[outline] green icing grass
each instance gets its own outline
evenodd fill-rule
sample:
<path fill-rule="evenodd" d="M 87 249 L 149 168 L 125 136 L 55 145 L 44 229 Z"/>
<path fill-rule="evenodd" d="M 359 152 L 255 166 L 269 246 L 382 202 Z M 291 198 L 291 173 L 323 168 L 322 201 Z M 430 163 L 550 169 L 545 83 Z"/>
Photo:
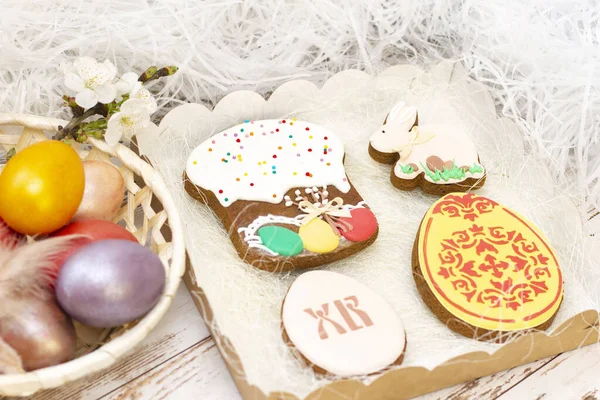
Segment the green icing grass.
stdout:
<path fill-rule="evenodd" d="M 441 180 L 447 182 L 452 179 L 455 180 L 464 180 L 466 177 L 466 171 L 459 167 L 453 162 L 452 168 L 447 168 L 446 166 L 441 170 L 432 170 L 422 163 L 419 163 L 423 169 L 428 177 L 434 182 L 438 182 Z M 468 172 L 471 174 L 482 173 L 484 168 L 476 163 L 475 163 L 469 167 Z M 409 164 L 400 166 L 401 171 L 406 174 L 410 174 L 414 172 L 414 170 Z"/>
<path fill-rule="evenodd" d="M 483 167 L 480 165 L 474 163 L 474 164 L 469 167 L 469 172 L 472 174 L 478 173 L 482 173 L 483 171 Z"/>
<path fill-rule="evenodd" d="M 448 169 L 445 165 L 442 171 L 438 170 L 432 171 L 425 165 L 422 162 L 421 165 L 427 175 L 432 181 L 437 182 L 441 180 L 447 182 L 451 179 L 460 180 L 465 179 L 466 175 L 465 171 L 461 168 L 457 167 L 454 162 L 452 168 Z"/>
<path fill-rule="evenodd" d="M 452 168 L 447 168 L 445 165 L 442 171 L 438 170 L 432 171 L 425 165 L 421 164 L 422 167 L 427 175 L 432 181 L 437 182 L 441 180 L 447 182 L 451 179 L 458 180 L 462 180 L 466 178 L 466 172 L 461 168 L 460 168 L 453 162 Z M 483 167 L 475 163 L 469 167 L 469 173 L 474 174 L 483 172 Z"/>
<path fill-rule="evenodd" d="M 400 165 L 400 168 L 404 174 L 412 174 L 414 172 L 414 168 L 411 166 L 407 164 L 408 165 Z"/>

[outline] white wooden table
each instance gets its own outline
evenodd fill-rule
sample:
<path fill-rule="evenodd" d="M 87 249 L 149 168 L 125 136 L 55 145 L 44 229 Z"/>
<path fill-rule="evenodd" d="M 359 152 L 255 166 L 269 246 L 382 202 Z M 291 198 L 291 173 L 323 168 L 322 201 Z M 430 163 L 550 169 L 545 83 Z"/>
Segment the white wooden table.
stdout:
<path fill-rule="evenodd" d="M 74 400 L 81 399 L 126 400 L 169 399 L 236 400 L 241 398 L 186 288 L 182 284 L 171 308 L 161 323 L 135 351 L 108 371 L 70 384 L 58 389 L 40 393 L 31 398 L 37 400 Z M 448 399 L 458 400 L 517 399 L 553 399 L 564 400 L 575 399 L 596 400 L 600 398 L 600 344 L 566 353 L 424 396 L 419 400 Z"/>

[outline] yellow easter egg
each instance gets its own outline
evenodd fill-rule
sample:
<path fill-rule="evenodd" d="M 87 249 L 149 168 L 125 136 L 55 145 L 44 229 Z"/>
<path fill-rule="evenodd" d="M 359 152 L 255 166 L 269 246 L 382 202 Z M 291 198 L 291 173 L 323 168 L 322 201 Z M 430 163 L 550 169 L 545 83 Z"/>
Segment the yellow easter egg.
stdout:
<path fill-rule="evenodd" d="M 522 216 L 490 199 L 470 193 L 451 193 L 438 200 L 427 212 L 421 224 L 417 245 L 418 264 L 414 273 L 422 276 L 430 291 L 444 308 L 456 318 L 474 327 L 492 331 L 509 332 L 537 327 L 545 324 L 556 314 L 563 298 L 563 280 L 557 258 L 542 233 Z"/>
<path fill-rule="evenodd" d="M 306 250 L 316 253 L 327 253 L 336 249 L 339 244 L 339 238 L 328 223 L 316 217 L 307 224 L 300 227 L 298 233 L 301 238 Z"/>

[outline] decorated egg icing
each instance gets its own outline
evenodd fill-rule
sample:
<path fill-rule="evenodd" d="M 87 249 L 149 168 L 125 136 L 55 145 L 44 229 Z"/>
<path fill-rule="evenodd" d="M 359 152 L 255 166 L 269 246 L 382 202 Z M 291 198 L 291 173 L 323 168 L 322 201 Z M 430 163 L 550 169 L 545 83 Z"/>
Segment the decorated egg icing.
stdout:
<path fill-rule="evenodd" d="M 188 160 L 183 184 L 190 195 L 207 204 L 214 210 L 228 232 L 240 257 L 255 267 L 272 271 L 310 268 L 346 257 L 369 246 L 377 238 L 378 226 L 375 216 L 346 175 L 344 165 L 344 149 L 339 137 L 324 127 L 293 119 L 247 121 L 223 131 L 206 140 L 192 152 Z"/>
<path fill-rule="evenodd" d="M 355 208 L 350 211 L 350 218 L 342 217 L 340 219 L 352 227 L 346 230 L 341 230 L 341 235 L 348 240 L 355 242 L 360 242 L 366 240 L 374 234 L 378 227 L 377 221 L 372 211 L 367 208 Z"/>
<path fill-rule="evenodd" d="M 295 232 L 286 228 L 278 226 L 269 225 L 263 227 L 258 230 L 258 234 L 263 244 L 272 251 L 284 256 L 293 256 L 300 253 L 304 249 L 304 244 L 300 236 Z"/>
<path fill-rule="evenodd" d="M 301 226 L 299 230 L 299 234 L 307 250 L 317 253 L 327 253 L 336 249 L 339 244 L 339 234 L 326 222 L 320 219 L 313 219 L 305 225 Z"/>
<path fill-rule="evenodd" d="M 427 212 L 421 224 L 418 239 L 418 274 L 423 277 L 429 290 L 440 305 L 455 317 L 473 327 L 493 331 L 508 332 L 543 326 L 556 314 L 563 298 L 563 282 L 558 260 L 543 234 L 522 216 L 490 199 L 472 194 L 453 193 L 440 198 Z"/>
<path fill-rule="evenodd" d="M 345 194 L 350 190 L 343 163 L 344 151 L 342 143 L 336 135 L 324 128 L 310 123 L 284 119 L 274 120 L 247 121 L 217 134 L 204 142 L 193 151 L 188 159 L 186 169 L 187 176 L 194 184 L 212 192 L 223 207 L 227 207 L 237 200 L 243 200 L 280 203 L 287 191 L 295 187 L 305 187 L 333 185 Z"/>
<path fill-rule="evenodd" d="M 288 340 L 317 371 L 334 374 L 343 377 L 372 374 L 401 361 L 406 345 L 406 335 L 403 325 L 394 309 L 378 294 L 363 284 L 345 275 L 328 271 L 312 271 L 300 275 L 291 286 L 283 303 L 282 316 L 284 335 Z"/>

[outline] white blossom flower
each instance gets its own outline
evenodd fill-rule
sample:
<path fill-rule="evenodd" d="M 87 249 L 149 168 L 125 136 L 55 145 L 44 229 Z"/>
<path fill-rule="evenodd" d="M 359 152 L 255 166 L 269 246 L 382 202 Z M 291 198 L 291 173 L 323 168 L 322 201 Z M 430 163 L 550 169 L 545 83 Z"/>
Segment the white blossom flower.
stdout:
<path fill-rule="evenodd" d="M 130 72 L 123 74 L 115 84 L 117 99 L 119 102 L 124 94 L 129 94 L 134 88 L 138 83 L 141 87 L 141 82 L 138 81 L 138 75 L 134 72 Z"/>
<path fill-rule="evenodd" d="M 147 109 L 150 114 L 154 113 L 157 109 L 157 102 L 150 92 L 142 86 L 141 82 L 138 81 L 139 85 L 135 85 L 130 94 L 130 99 L 138 99 L 143 101 Z"/>
<path fill-rule="evenodd" d="M 129 99 L 122 104 L 120 111 L 112 115 L 109 120 L 107 125 L 107 129 L 104 137 L 107 143 L 113 147 L 122 139 L 127 145 L 132 137 L 136 135 L 139 148 L 141 154 L 148 153 L 158 136 L 158 127 L 150 121 L 150 115 L 147 105 L 144 100 L 135 98 Z"/>
<path fill-rule="evenodd" d="M 112 102 L 116 96 L 116 90 L 113 81 L 116 75 L 116 68 L 109 60 L 99 63 L 95 60 L 89 57 L 80 57 L 73 62 L 72 68 L 72 72 L 67 72 L 65 76 L 65 85 L 76 93 L 75 100 L 77 104 L 85 109 L 88 109 L 94 106 L 99 102 L 105 104 Z"/>
<path fill-rule="evenodd" d="M 150 114 L 154 113 L 157 109 L 157 104 L 156 100 L 148 90 L 144 88 L 142 82 L 138 82 L 138 75 L 132 71 L 123 75 L 116 84 L 117 95 L 117 99 L 119 102 L 124 94 L 129 94 L 130 99 L 136 98 L 144 101 Z"/>

